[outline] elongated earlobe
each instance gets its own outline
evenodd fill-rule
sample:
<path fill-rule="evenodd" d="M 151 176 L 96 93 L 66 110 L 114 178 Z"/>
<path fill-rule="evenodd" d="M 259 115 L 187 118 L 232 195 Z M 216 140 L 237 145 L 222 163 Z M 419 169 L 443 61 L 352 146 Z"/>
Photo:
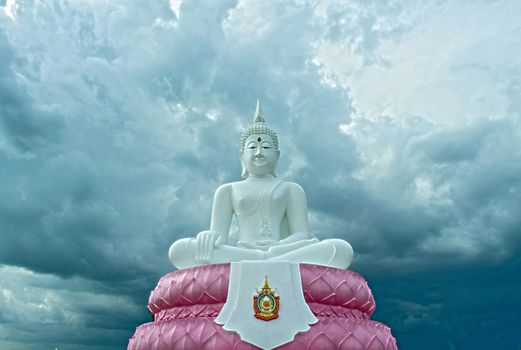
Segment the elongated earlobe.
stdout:
<path fill-rule="evenodd" d="M 248 176 L 249 175 L 245 165 L 243 161 L 241 159 L 241 168 L 242 166 L 241 173 L 241 177 L 243 178 L 247 178 Z"/>
<path fill-rule="evenodd" d="M 276 150 L 277 157 L 275 162 L 274 164 L 273 171 L 271 173 L 272 176 L 276 178 L 277 176 L 276 171 L 278 164 L 278 163 L 280 156 L 280 150 Z"/>
<path fill-rule="evenodd" d="M 275 162 L 273 170 L 271 173 L 271 174 L 275 179 L 277 176 L 276 171 L 278 163 L 278 158 Z"/>

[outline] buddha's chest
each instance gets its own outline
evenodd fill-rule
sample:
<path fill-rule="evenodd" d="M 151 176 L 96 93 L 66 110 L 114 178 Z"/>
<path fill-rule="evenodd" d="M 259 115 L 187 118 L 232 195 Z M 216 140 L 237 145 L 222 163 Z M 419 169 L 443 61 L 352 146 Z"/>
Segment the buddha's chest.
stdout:
<path fill-rule="evenodd" d="M 232 193 L 232 201 L 233 209 L 236 215 L 242 216 L 246 215 L 271 216 L 279 214 L 282 216 L 287 206 L 287 200 L 286 191 L 282 183 L 280 181 L 275 183 L 270 183 L 248 184 L 248 186 L 240 185 L 234 187 Z"/>

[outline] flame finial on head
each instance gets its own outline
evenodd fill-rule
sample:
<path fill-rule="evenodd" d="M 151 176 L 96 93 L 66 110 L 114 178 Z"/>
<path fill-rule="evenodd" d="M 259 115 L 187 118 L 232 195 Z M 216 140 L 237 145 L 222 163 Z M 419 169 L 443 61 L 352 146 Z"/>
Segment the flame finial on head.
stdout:
<path fill-rule="evenodd" d="M 266 123 L 265 119 L 263 118 L 261 106 L 259 100 L 257 100 L 257 102 L 255 114 L 253 122 L 254 124 L 257 123 Z"/>

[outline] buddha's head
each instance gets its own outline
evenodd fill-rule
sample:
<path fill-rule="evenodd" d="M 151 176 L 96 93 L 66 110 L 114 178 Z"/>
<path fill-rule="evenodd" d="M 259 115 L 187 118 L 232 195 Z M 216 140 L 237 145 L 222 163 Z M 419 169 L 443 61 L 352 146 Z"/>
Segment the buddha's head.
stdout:
<path fill-rule="evenodd" d="M 252 126 L 245 131 L 241 138 L 241 142 L 240 155 L 242 167 L 242 177 L 246 178 L 247 176 L 258 177 L 265 177 L 269 175 L 276 177 L 276 168 L 280 154 L 277 135 L 271 128 L 267 126 L 266 122 L 262 115 L 261 107 L 258 101 L 257 106 Z"/>

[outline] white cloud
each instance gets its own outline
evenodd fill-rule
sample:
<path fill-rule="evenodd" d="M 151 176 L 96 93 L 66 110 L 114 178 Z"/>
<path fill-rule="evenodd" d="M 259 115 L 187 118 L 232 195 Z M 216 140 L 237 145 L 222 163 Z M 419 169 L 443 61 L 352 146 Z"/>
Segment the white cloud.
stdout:
<path fill-rule="evenodd" d="M 17 5 L 16 0 L 6 0 L 2 7 L 1 5 L 0 8 L 2 8 L 2 9 L 5 15 L 9 17 L 10 19 L 15 20 L 15 14 L 17 10 Z"/>
<path fill-rule="evenodd" d="M 477 119 L 489 117 L 500 118 L 505 116 L 506 99 L 504 95 L 505 88 L 512 79 L 519 79 L 521 68 L 518 62 L 511 60 L 520 44 L 518 33 L 521 29 L 516 16 L 520 9 L 518 3 L 507 1 L 492 2 L 428 2 L 413 6 L 403 1 L 396 11 L 385 14 L 380 13 L 384 6 L 374 8 L 368 6 L 372 11 L 362 12 L 371 25 L 367 32 L 349 31 L 332 40 L 317 42 L 314 61 L 320 64 L 328 80 L 349 90 L 353 97 L 353 104 L 359 114 L 371 118 L 381 115 L 392 115 L 398 117 L 420 115 L 431 120 L 444 123 L 458 124 L 470 119 Z M 378 21 L 393 23 L 393 27 L 376 25 Z M 366 48 L 369 52 L 361 51 L 360 47 Z"/>

